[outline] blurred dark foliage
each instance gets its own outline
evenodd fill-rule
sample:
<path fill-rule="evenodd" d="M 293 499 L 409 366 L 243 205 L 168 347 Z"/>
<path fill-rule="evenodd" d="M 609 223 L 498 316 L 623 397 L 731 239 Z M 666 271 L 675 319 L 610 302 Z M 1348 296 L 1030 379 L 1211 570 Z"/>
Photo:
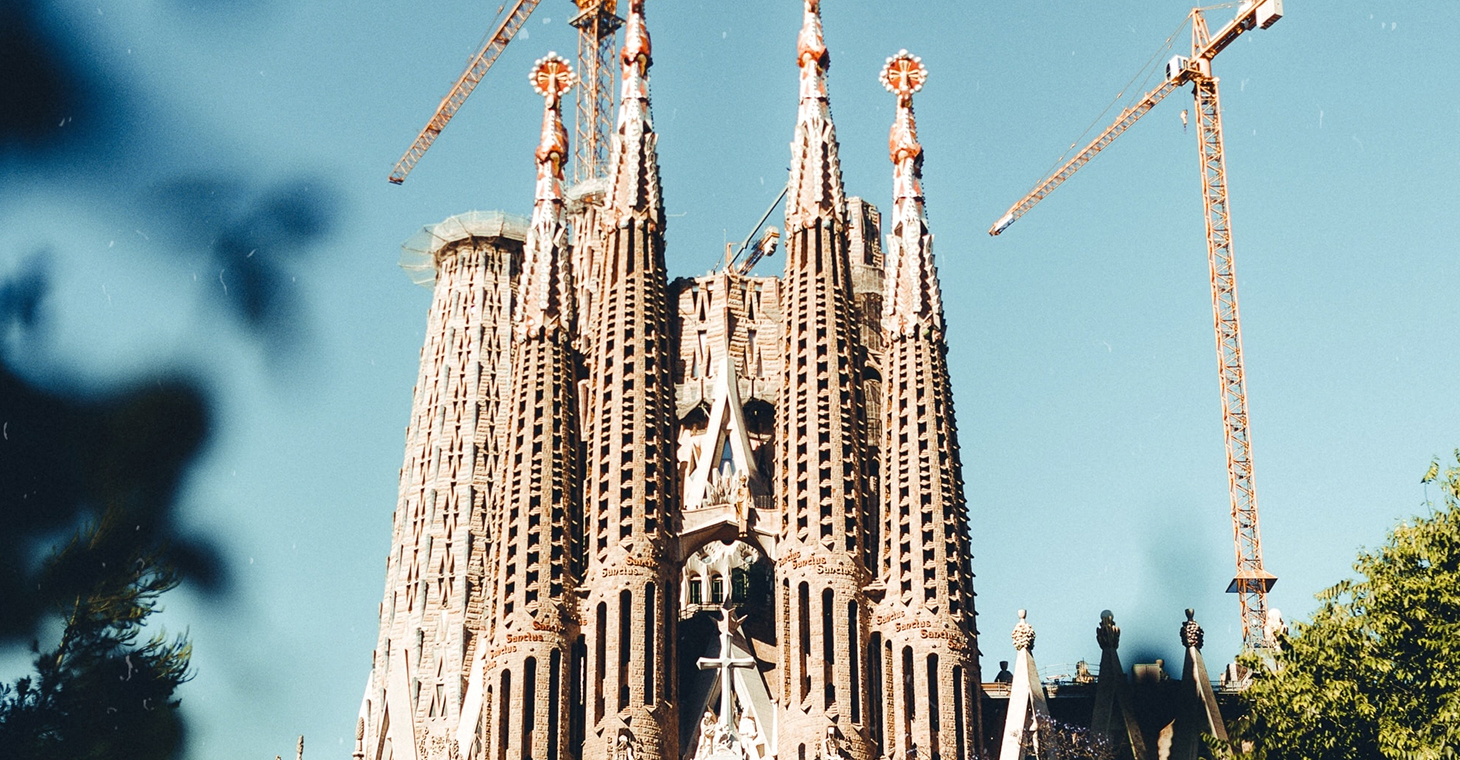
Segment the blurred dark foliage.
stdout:
<path fill-rule="evenodd" d="M 75 552 L 48 565 L 43 561 L 49 549 L 70 531 L 108 510 L 129 527 L 128 539 L 117 538 L 93 550 L 86 561 L 100 560 L 115 567 L 134 553 L 155 546 L 167 546 L 163 558 L 205 588 L 218 588 L 222 580 L 216 552 L 206 541 L 181 533 L 176 512 L 177 493 L 188 466 L 202 449 L 211 428 L 208 402 L 198 383 L 176 378 L 159 378 L 127 389 L 94 395 L 41 389 L 15 372 L 6 353 L 0 352 L 0 524 L 0 608 L 0 642 L 32 636 L 40 620 L 93 581 L 90 568 L 80 565 Z M 35 325 L 45 289 L 45 276 L 36 268 L 0 285 L 0 335 Z"/>
<path fill-rule="evenodd" d="M 0 0 L 0 154 L 14 154 L 46 160 L 54 157 L 58 151 L 94 141 L 102 132 L 116 130 L 119 100 L 106 71 L 88 59 L 73 32 L 51 15 L 46 4 L 32 0 Z"/>
<path fill-rule="evenodd" d="M 221 176 L 191 176 L 164 183 L 150 194 L 151 206 L 169 226 L 176 237 L 172 250 L 191 257 L 204 256 L 215 269 L 224 288 L 226 308 L 247 327 L 280 340 L 291 338 L 298 325 L 298 305 L 293 298 L 288 275 L 291 265 L 306 256 L 329 229 L 338 208 L 332 189 L 303 181 L 284 182 L 262 190 L 250 189 L 237 179 Z"/>
<path fill-rule="evenodd" d="M 174 693 L 179 685 L 190 678 L 188 665 L 192 647 L 183 636 L 169 640 L 162 632 L 138 643 L 147 618 L 157 609 L 159 596 L 176 587 L 180 579 L 159 550 L 139 548 L 124 509 L 108 508 L 97 521 L 83 528 L 47 562 L 43 577 L 55 577 L 56 592 L 63 593 L 58 609 L 67 625 L 55 649 L 35 652 L 36 676 L 20 678 L 13 687 L 0 684 L 0 760 L 69 760 L 73 758 L 127 758 L 135 760 L 164 760 L 175 756 L 182 745 L 183 727 Z"/>

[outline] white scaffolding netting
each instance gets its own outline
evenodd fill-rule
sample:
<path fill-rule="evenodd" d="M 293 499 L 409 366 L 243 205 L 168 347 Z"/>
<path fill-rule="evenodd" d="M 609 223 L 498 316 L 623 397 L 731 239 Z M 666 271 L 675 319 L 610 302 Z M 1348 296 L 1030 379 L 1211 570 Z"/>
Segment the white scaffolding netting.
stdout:
<path fill-rule="evenodd" d="M 518 241 L 524 241 L 531 220 L 524 217 L 499 211 L 472 211 L 450 217 L 439 223 L 426 226 L 402 243 L 399 264 L 414 283 L 428 287 L 433 286 L 436 278 L 438 254 L 450 244 L 470 238 L 505 238 Z"/>

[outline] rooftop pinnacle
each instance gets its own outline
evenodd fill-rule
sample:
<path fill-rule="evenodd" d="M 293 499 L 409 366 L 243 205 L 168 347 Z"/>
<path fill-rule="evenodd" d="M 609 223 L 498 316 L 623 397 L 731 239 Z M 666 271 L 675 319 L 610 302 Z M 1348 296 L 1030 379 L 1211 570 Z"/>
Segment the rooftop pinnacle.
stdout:
<path fill-rule="evenodd" d="M 904 334 L 913 330 L 924 320 L 941 329 L 942 320 L 941 298 L 932 253 L 932 237 L 927 228 L 921 185 L 922 147 L 918 141 L 911 96 L 922 89 L 928 73 L 920 59 L 904 50 L 888 59 L 879 77 L 885 88 L 896 96 L 896 112 L 889 136 L 889 154 L 894 167 L 894 198 L 890 224 L 886 266 L 889 275 L 883 307 L 884 323 L 893 334 Z"/>
<path fill-rule="evenodd" d="M 570 321 L 572 293 L 568 264 L 562 183 L 564 165 L 569 155 L 567 134 L 561 116 L 561 97 L 575 82 L 574 73 L 566 60 L 553 52 L 535 63 L 529 79 L 534 89 L 544 97 L 545 105 L 540 141 L 536 151 L 537 177 L 535 201 L 531 223 L 524 246 L 524 260 L 519 293 L 523 318 L 518 330 L 530 334 L 537 334 L 554 323 Z"/>
<path fill-rule="evenodd" d="M 616 129 L 611 148 L 609 172 L 610 189 L 606 201 L 606 221 L 613 226 L 622 225 L 629 216 L 646 216 L 655 226 L 662 226 L 663 217 L 655 135 L 650 112 L 648 70 L 652 63 L 651 42 L 644 18 L 644 0 L 631 0 L 620 57 L 622 76 L 621 96 Z"/>
<path fill-rule="evenodd" d="M 792 144 L 792 160 L 787 203 L 787 222 L 788 232 L 819 217 L 840 217 L 844 215 L 845 199 L 834 127 L 830 115 L 825 76 L 830 64 L 830 57 L 824 42 L 818 0 L 805 0 L 803 25 L 798 37 L 797 60 L 800 71 L 800 96 L 795 137 Z"/>

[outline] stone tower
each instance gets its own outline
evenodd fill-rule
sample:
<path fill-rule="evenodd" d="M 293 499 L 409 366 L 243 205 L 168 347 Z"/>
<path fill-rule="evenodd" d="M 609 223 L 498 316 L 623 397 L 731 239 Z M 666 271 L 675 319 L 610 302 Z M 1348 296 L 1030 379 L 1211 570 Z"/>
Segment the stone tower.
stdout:
<path fill-rule="evenodd" d="M 881 581 L 885 589 L 872 639 L 881 639 L 883 668 L 889 676 L 882 694 L 888 757 L 914 756 L 913 748 L 934 760 L 963 758 L 982 734 L 978 708 L 979 678 L 967 514 L 947 363 L 941 297 L 921 188 L 922 148 L 918 139 L 911 101 L 927 77 L 921 60 L 903 51 L 888 60 L 880 78 L 898 100 L 888 143 L 894 170 L 882 319 L 883 340 Z"/>
<path fill-rule="evenodd" d="M 674 488 L 673 410 L 663 237 L 664 215 L 661 201 L 655 136 L 650 115 L 648 74 L 652 48 L 643 15 L 643 0 L 631 1 L 621 54 L 622 86 L 599 234 L 602 238 L 589 364 L 583 512 L 587 530 L 584 621 L 588 636 L 586 757 L 602 757 L 625 735 L 637 743 L 632 750 L 653 758 L 677 758 L 677 715 L 671 683 L 672 577 L 668 540 L 678 501 Z"/>
<path fill-rule="evenodd" d="M 779 731 L 779 757 L 804 760 L 826 736 L 841 735 L 855 760 L 874 757 L 866 732 L 852 728 L 860 725 L 867 693 L 861 660 L 867 642 L 867 587 L 873 579 L 867 563 L 869 508 L 864 451 L 863 363 L 855 345 L 846 206 L 835 130 L 829 109 L 826 74 L 830 59 L 823 37 L 818 0 L 807 0 L 797 45 L 800 91 L 786 208 L 786 267 L 783 287 L 782 349 L 785 356 L 777 415 L 778 496 L 783 520 L 776 571 L 780 581 L 777 610 L 781 625 L 782 710 Z"/>
<path fill-rule="evenodd" d="M 431 227 L 408 244 L 436 287 L 401 479 L 378 644 L 358 722 L 354 757 L 371 760 L 953 760 L 981 750 L 978 655 L 966 510 L 945 353 L 943 313 L 920 185 L 921 155 L 910 103 L 927 74 L 917 58 L 899 53 L 882 75 L 898 104 L 890 143 L 895 185 L 884 254 L 879 209 L 845 193 L 827 92 L 829 62 L 817 0 L 806 0 L 796 47 L 800 94 L 794 125 L 784 233 L 767 231 L 757 261 L 784 240 L 785 276 L 757 275 L 734 261 L 706 276 L 669 281 L 665 265 L 665 215 L 649 95 L 651 49 L 642 0 L 631 0 L 624 25 L 622 87 L 608 177 L 564 189 L 562 163 L 570 152 L 559 106 L 573 74 L 556 55 L 538 61 L 530 79 L 546 100 L 532 218 L 473 213 Z"/>

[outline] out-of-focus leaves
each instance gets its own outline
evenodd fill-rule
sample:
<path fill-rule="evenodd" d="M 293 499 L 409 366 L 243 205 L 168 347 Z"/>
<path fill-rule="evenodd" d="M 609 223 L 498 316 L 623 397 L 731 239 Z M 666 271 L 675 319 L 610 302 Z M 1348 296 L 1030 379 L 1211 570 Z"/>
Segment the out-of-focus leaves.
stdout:
<path fill-rule="evenodd" d="M 133 551 L 152 546 L 169 546 L 164 557 L 205 586 L 217 587 L 222 578 L 213 548 L 180 532 L 175 505 L 181 480 L 206 441 L 211 427 L 208 403 L 198 383 L 166 377 L 114 392 L 92 395 L 38 388 L 15 372 L 0 352 L 0 522 L 0 595 L 0 640 L 29 637 L 40 618 L 54 608 L 55 601 L 94 581 L 87 567 L 70 567 L 64 557 L 46 571 L 41 562 L 59 537 L 109 508 L 130 527 L 129 540 L 116 542 L 114 563 Z M 33 322 L 45 288 L 40 278 L 0 285 L 0 335 L 19 323 Z"/>
<path fill-rule="evenodd" d="M 206 257 L 225 288 L 227 308 L 247 327 L 278 338 L 289 338 L 298 307 L 291 295 L 289 275 L 292 265 L 312 252 L 314 245 L 329 229 L 338 211 L 338 201 L 329 186 L 303 181 L 286 182 L 255 192 L 234 178 L 191 176 L 166 183 L 153 191 L 151 209 L 170 221 L 176 233 L 173 250 L 180 255 Z"/>

